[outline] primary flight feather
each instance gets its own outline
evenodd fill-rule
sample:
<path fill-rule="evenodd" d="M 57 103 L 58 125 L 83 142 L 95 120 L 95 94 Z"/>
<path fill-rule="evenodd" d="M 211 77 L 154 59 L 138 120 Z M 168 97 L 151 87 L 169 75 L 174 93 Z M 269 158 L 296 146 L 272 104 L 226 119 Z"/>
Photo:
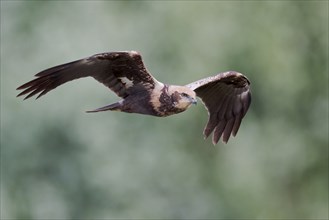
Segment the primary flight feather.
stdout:
<path fill-rule="evenodd" d="M 197 104 L 196 96 L 200 97 L 205 106 L 208 111 L 209 117 L 207 124 L 204 130 L 205 138 L 213 132 L 213 143 L 217 144 L 221 137 L 223 142 L 227 143 L 231 135 L 236 136 L 242 119 L 245 115 L 251 102 L 250 83 L 248 79 L 240 73 L 233 71 L 224 72 L 183 86 L 165 84 L 158 81 L 148 72 L 139 53 L 134 51 L 122 51 L 97 54 L 90 57 L 50 68 L 43 71 L 35 75 L 37 78 L 17 88 L 19 90 L 24 90 L 17 96 L 27 95 L 24 100 L 38 94 L 37 99 L 59 86 L 69 81 L 84 77 L 90 76 L 103 84 L 122 98 L 120 101 L 88 112 L 113 111 L 119 111 L 131 113 L 136 113 L 164 117 L 179 113 L 184 111 L 192 104 Z"/>

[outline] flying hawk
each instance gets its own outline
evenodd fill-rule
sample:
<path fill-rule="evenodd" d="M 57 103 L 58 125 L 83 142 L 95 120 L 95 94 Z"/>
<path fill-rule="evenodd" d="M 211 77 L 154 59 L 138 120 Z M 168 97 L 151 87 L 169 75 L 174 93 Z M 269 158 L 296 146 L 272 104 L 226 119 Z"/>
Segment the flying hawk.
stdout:
<path fill-rule="evenodd" d="M 234 71 L 223 72 L 213 76 L 182 86 L 165 84 L 158 81 L 148 72 L 139 53 L 134 51 L 101 53 L 82 59 L 50 68 L 40 72 L 35 75 L 37 78 L 17 88 L 19 90 L 24 90 L 16 96 L 26 95 L 25 100 L 39 93 L 38 98 L 59 86 L 69 81 L 84 77 L 91 76 L 117 94 L 122 99 L 115 103 L 87 112 L 114 111 L 143 114 L 161 117 L 169 116 L 175 114 L 185 111 L 191 104 L 197 104 L 196 96 L 200 97 L 208 112 L 209 118 L 203 133 L 206 139 L 213 132 L 212 142 L 216 145 L 221 137 L 223 142 L 227 143 L 232 133 L 234 137 L 237 133 L 242 119 L 245 115 L 249 107 L 251 101 L 250 84 L 249 80 L 242 74 Z"/>

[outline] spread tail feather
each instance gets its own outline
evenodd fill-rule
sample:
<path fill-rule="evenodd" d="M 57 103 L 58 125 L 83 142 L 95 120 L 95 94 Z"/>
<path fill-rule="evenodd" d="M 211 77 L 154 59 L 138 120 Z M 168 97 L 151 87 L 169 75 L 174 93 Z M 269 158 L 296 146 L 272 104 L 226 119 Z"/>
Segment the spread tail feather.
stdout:
<path fill-rule="evenodd" d="M 88 113 L 92 113 L 104 111 L 109 111 L 109 110 L 113 111 L 117 111 L 119 110 L 120 112 L 121 103 L 119 102 L 118 102 L 105 106 L 101 107 L 94 110 L 86 111 Z"/>

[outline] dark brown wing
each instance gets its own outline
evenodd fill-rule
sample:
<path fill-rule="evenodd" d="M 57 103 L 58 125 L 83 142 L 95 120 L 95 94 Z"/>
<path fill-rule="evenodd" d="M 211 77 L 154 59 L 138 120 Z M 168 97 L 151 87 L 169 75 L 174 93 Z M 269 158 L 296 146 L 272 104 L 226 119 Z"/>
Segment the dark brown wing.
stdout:
<path fill-rule="evenodd" d="M 220 73 L 218 75 L 206 78 L 187 85 L 191 89 L 195 91 L 197 95 L 201 98 L 208 111 L 209 115 L 208 122 L 204 130 L 205 137 L 208 137 L 214 130 L 212 142 L 216 145 L 222 136 L 222 141 L 226 143 L 229 140 L 231 133 L 234 137 L 237 133 L 242 119 L 245 115 L 251 102 L 250 83 L 246 77 L 240 73 L 232 71 L 228 72 Z"/>
<path fill-rule="evenodd" d="M 25 99 L 29 98 L 34 95 L 41 93 L 36 97 L 38 98 L 59 86 L 69 81 L 80 78 L 90 76 L 102 83 L 113 91 L 119 96 L 123 98 L 127 97 L 131 93 L 136 92 L 141 89 L 150 89 L 154 87 L 157 82 L 147 70 L 143 62 L 140 54 L 134 51 L 125 52 L 113 52 L 97 54 L 93 56 L 47 69 L 35 75 L 37 78 L 17 88 L 18 90 L 25 89 L 17 96 L 28 94 Z"/>

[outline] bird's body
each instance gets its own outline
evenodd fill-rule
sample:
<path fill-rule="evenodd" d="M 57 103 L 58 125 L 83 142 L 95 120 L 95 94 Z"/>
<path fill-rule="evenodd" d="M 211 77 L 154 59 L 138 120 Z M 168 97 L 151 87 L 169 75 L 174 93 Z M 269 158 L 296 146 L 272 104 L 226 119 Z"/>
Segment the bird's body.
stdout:
<path fill-rule="evenodd" d="M 156 116 L 160 117 L 164 117 L 179 113 L 184 111 L 192 104 L 196 104 L 196 100 L 194 91 L 182 86 L 177 86 L 171 85 L 163 84 L 154 88 L 149 93 L 149 90 L 141 91 L 139 93 L 135 93 L 123 99 L 118 102 L 93 110 L 86 112 L 97 112 L 110 110 L 115 111 L 120 111 L 128 113 L 135 113 Z M 178 91 L 182 90 L 193 95 L 187 97 L 180 95 Z"/>
<path fill-rule="evenodd" d="M 209 113 L 209 119 L 204 133 L 207 138 L 214 130 L 213 143 L 217 143 L 220 137 L 227 142 L 231 134 L 236 135 L 242 119 L 246 113 L 251 101 L 249 87 L 249 82 L 247 78 L 241 74 L 234 71 L 230 71 L 218 74 L 215 76 L 206 78 L 184 86 L 172 85 L 162 83 L 158 81 L 146 70 L 140 54 L 134 51 L 123 52 L 114 52 L 98 54 L 90 57 L 65 64 L 53 67 L 36 74 L 37 78 L 19 87 L 18 89 L 25 89 L 18 96 L 28 94 L 25 99 L 30 97 L 39 93 L 38 98 L 53 89 L 62 84 L 75 79 L 91 76 L 106 86 L 122 98 L 120 101 L 88 112 L 113 111 L 120 111 L 130 113 L 136 113 L 161 117 L 169 116 L 175 114 L 185 111 L 191 104 L 196 104 L 196 96 L 200 97 L 205 105 Z"/>

